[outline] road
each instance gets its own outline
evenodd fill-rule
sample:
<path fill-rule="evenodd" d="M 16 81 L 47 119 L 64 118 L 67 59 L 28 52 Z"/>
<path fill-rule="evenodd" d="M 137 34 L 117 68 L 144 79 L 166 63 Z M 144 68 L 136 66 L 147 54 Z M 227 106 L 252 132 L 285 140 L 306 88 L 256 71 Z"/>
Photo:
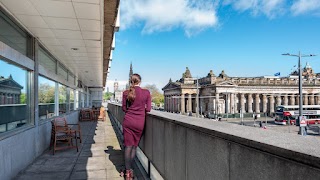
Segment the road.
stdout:
<path fill-rule="evenodd" d="M 265 127 L 265 129 L 280 132 L 285 133 L 289 133 L 298 134 L 299 130 L 299 127 L 294 125 L 279 125 L 274 123 L 274 119 L 269 117 L 268 119 L 267 117 L 267 125 L 266 123 L 266 119 L 264 118 L 259 118 L 254 122 L 255 121 L 251 118 L 252 119 L 245 119 L 243 120 L 243 124 L 246 126 L 252 126 L 250 127 L 260 128 L 260 120 L 262 123 L 262 127 Z M 319 133 L 320 127 L 320 125 L 309 125 L 309 127 L 307 129 L 307 135 L 318 136 L 320 137 Z M 241 119 L 232 119 L 228 118 L 230 119 L 224 119 L 224 121 L 230 123 L 237 124 L 241 125 Z"/>

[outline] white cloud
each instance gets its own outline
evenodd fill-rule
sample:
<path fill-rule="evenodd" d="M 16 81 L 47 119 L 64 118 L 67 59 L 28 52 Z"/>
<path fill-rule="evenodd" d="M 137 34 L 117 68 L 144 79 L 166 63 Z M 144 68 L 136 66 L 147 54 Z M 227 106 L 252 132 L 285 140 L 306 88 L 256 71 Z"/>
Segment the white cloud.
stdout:
<path fill-rule="evenodd" d="M 307 13 L 311 13 L 320 14 L 320 0 L 297 0 L 296 3 L 295 1 L 291 7 L 291 11 L 294 15 L 298 15 Z"/>
<path fill-rule="evenodd" d="M 282 14 L 284 11 L 284 7 L 286 0 L 223 0 L 223 5 L 231 5 L 235 10 L 242 11 L 251 11 L 251 13 L 255 16 L 260 14 L 264 14 L 265 15 L 269 18 L 273 18 L 280 14 Z"/>
<path fill-rule="evenodd" d="M 158 31 L 169 31 L 175 28 L 179 27 L 183 28 L 188 36 L 201 31 L 207 28 L 214 27 L 218 24 L 218 19 L 216 15 L 216 3 L 212 0 L 208 1 L 200 0 L 126 0 L 121 2 L 121 24 L 123 29 L 137 25 L 144 22 L 143 33 L 152 33 Z"/>

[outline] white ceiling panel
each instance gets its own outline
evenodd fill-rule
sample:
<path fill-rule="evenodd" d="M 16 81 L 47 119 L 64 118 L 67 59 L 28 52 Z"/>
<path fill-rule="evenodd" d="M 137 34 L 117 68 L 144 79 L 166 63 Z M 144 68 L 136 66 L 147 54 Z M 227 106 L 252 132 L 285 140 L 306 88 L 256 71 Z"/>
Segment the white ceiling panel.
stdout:
<path fill-rule="evenodd" d="M 101 56 L 101 54 L 99 53 L 87 53 L 88 57 L 90 58 L 95 57 L 100 58 Z"/>
<path fill-rule="evenodd" d="M 95 4 L 79 3 L 73 3 L 77 18 L 81 19 L 85 19 L 100 20 L 100 6 Z"/>
<path fill-rule="evenodd" d="M 75 53 L 73 52 L 78 53 L 83 53 L 87 52 L 86 47 L 76 47 L 77 49 L 78 50 L 66 49 L 69 53 L 70 54 L 71 53 Z"/>
<path fill-rule="evenodd" d="M 43 42 L 45 45 L 50 46 L 60 46 L 61 45 L 59 41 L 57 39 L 53 38 L 40 38 L 41 42 Z"/>
<path fill-rule="evenodd" d="M 48 17 L 44 17 L 45 22 L 46 21 L 50 28 L 56 29 L 67 30 L 80 30 L 78 23 L 76 19 L 64 18 L 58 18 Z"/>
<path fill-rule="evenodd" d="M 82 39 L 82 36 L 80 31 L 64 30 L 53 30 L 54 33 L 58 39 Z"/>
<path fill-rule="evenodd" d="M 101 36 L 99 32 L 82 31 L 82 35 L 83 39 L 88 40 L 100 40 L 101 38 Z"/>
<path fill-rule="evenodd" d="M 84 31 L 93 31 L 100 32 L 100 21 L 95 20 L 91 20 L 79 19 L 78 21 L 80 25 L 81 30 Z"/>
<path fill-rule="evenodd" d="M 90 53 L 94 53 L 92 52 L 97 53 L 101 53 L 101 48 L 95 48 L 87 47 L 87 52 Z"/>
<path fill-rule="evenodd" d="M 73 53 L 68 53 L 73 57 L 87 57 L 88 56 L 87 53 L 83 53 L 71 52 Z"/>
<path fill-rule="evenodd" d="M 102 47 L 102 41 L 101 28 L 103 25 L 101 19 L 103 4 L 101 4 L 102 0 L 0 0 L 2 3 L 32 34 L 38 38 L 41 42 L 56 58 L 76 75 L 78 75 L 79 79 L 87 86 L 103 86 Z M 72 48 L 77 48 L 77 50 L 73 50 Z M 88 70 L 88 74 L 84 72 Z"/>
<path fill-rule="evenodd" d="M 37 10 L 34 7 L 32 3 L 31 3 L 27 0 L 1 0 L 1 1 L 9 10 L 15 14 L 32 15 L 37 15 L 39 14 Z"/>
<path fill-rule="evenodd" d="M 46 23 L 41 16 L 37 16 L 21 15 L 17 15 L 18 19 L 22 22 L 24 22 L 25 26 L 29 27 L 30 28 L 47 28 L 48 30 L 49 26 Z"/>
<path fill-rule="evenodd" d="M 71 0 L 74 2 L 82 2 L 94 4 L 99 4 L 100 2 L 99 1 L 101 0 Z"/>
<path fill-rule="evenodd" d="M 72 47 L 70 48 L 75 47 L 84 47 L 85 45 L 85 44 L 83 40 L 77 40 L 71 39 L 73 40 L 69 39 L 59 39 L 59 41 L 63 46 L 68 47 Z"/>
<path fill-rule="evenodd" d="M 86 47 L 101 47 L 101 41 L 95 41 L 89 40 L 85 40 Z"/>
<path fill-rule="evenodd" d="M 66 1 L 62 1 L 44 0 L 30 0 L 35 6 L 38 11 L 42 16 L 55 17 L 75 18 L 76 18 L 74 10 L 71 2 Z"/>
<path fill-rule="evenodd" d="M 72 58 L 76 61 L 88 61 L 88 57 L 74 57 Z"/>
<path fill-rule="evenodd" d="M 51 30 L 51 29 L 34 28 L 33 28 L 30 28 L 30 29 L 35 35 L 36 36 L 41 38 L 42 37 L 54 38 L 55 36 Z"/>

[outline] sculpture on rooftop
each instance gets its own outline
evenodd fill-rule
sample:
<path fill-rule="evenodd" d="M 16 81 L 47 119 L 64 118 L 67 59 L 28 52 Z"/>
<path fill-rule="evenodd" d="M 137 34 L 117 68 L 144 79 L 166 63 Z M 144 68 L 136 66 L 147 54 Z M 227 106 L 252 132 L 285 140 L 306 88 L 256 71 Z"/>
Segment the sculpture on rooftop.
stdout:
<path fill-rule="evenodd" d="M 186 69 L 185 73 L 183 73 L 182 77 L 185 78 L 192 78 L 192 76 L 189 69 L 188 68 L 187 66 Z"/>

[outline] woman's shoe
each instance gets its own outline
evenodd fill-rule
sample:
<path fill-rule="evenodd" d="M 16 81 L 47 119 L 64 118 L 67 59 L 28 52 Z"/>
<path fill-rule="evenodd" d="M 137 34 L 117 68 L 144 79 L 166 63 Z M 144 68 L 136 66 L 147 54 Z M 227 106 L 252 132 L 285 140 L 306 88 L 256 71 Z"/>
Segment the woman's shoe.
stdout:
<path fill-rule="evenodd" d="M 133 171 L 131 168 L 130 170 L 126 170 L 125 179 L 128 180 L 133 180 L 133 175 L 134 177 L 133 172 Z"/>

